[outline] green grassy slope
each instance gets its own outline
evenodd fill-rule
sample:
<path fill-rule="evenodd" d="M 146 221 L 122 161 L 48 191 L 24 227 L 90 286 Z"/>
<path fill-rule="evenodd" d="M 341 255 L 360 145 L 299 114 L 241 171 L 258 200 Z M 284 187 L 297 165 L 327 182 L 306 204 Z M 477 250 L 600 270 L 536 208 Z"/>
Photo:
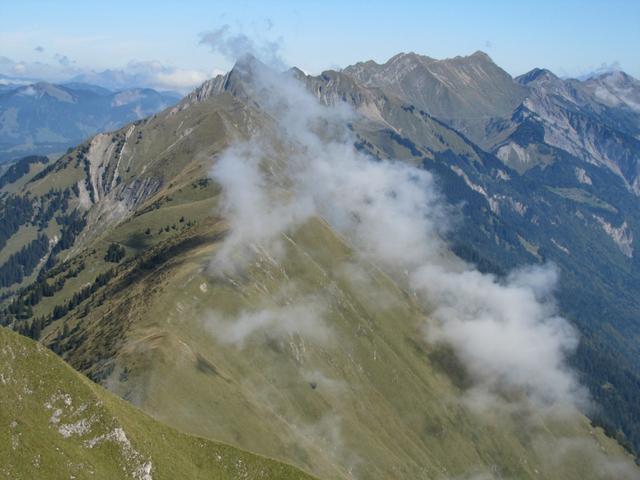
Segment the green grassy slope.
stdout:
<path fill-rule="evenodd" d="M 322 478 L 435 478 L 491 471 L 505 478 L 609 478 L 596 468 L 601 458 L 591 459 L 594 451 L 627 462 L 621 448 L 577 413 L 557 418 L 514 412 L 474 413 L 459 401 L 468 385 L 464 373 L 447 349 L 424 344 L 420 331 L 427 317 L 410 295 L 376 267 L 363 261 L 323 222 L 316 219 L 283 240 L 285 251 L 281 260 L 260 253 L 244 275 L 215 279 L 205 271 L 219 244 L 223 223 L 212 221 L 187 230 L 144 255 L 142 261 L 120 266 L 120 274 L 105 288 L 103 304 L 96 300 L 85 317 L 72 312 L 66 320 L 72 333 L 61 342 L 62 354 L 72 363 L 163 422 L 204 437 L 214 438 L 295 463 Z M 275 316 L 300 315 L 311 316 L 317 304 L 327 305 L 321 317 L 303 329 L 257 329 L 238 344 L 225 341 L 224 319 L 238 319 L 245 313 L 274 310 Z M 579 447 L 551 462 L 549 446 L 577 443 Z"/>
<path fill-rule="evenodd" d="M 302 479 L 311 477 L 290 466 L 222 444 L 183 434 L 159 423 L 76 372 L 51 352 L 40 345 L 0 327 L 0 464 L 0 477 L 8 479 L 112 479 L 125 478 L 140 480 L 185 478 L 194 479 Z"/>

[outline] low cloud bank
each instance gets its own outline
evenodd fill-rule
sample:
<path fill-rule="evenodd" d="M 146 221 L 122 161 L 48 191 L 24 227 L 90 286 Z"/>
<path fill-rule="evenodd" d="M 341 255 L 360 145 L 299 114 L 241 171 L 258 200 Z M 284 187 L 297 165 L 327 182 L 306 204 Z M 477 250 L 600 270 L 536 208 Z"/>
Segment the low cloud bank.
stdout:
<path fill-rule="evenodd" d="M 185 69 L 155 61 L 132 61 L 120 68 L 98 71 L 78 65 L 66 55 L 55 54 L 48 60 L 32 62 L 16 61 L 6 57 L 0 57 L 0 75 L 7 75 L 14 83 L 44 81 L 56 83 L 79 82 L 94 84 L 112 90 L 119 90 L 131 88 L 154 88 L 160 90 L 173 90 L 182 93 L 186 93 L 221 71 L 208 72 L 196 69 Z"/>

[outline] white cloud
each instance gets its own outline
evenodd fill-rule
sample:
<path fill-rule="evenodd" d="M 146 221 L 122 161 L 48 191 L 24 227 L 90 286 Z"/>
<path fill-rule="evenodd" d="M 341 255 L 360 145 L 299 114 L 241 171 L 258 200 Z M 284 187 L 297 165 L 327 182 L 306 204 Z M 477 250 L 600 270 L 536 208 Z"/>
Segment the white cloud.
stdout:
<path fill-rule="evenodd" d="M 492 399 L 488 393 L 518 391 L 526 393 L 529 401 L 541 406 L 578 403 L 584 407 L 586 395 L 566 365 L 566 357 L 577 347 L 578 337 L 574 328 L 557 314 L 550 292 L 557 280 L 557 272 L 551 267 L 537 267 L 512 273 L 508 278 L 502 281 L 490 275 L 484 275 L 475 270 L 451 271 L 439 265 L 425 264 L 416 269 L 411 276 L 411 284 L 421 294 L 428 305 L 434 305 L 430 315 L 438 323 L 425 328 L 427 339 L 432 342 L 444 341 L 452 345 L 477 384 L 473 399 L 476 406 L 483 406 L 479 399 Z"/>
<path fill-rule="evenodd" d="M 232 317 L 226 317 L 217 312 L 210 312 L 205 323 L 207 330 L 222 342 L 243 348 L 247 339 L 260 332 L 270 337 L 282 338 L 294 335 L 310 338 L 319 343 L 325 343 L 330 336 L 330 330 L 322 318 L 325 308 L 322 302 L 315 298 L 310 297 L 306 298 L 297 298 L 295 304 L 260 308 L 253 310 L 244 310 Z"/>
<path fill-rule="evenodd" d="M 570 473 L 575 475 L 577 466 L 578 474 L 593 475 L 597 478 L 623 480 L 632 480 L 638 478 L 638 468 L 632 461 L 630 456 L 624 457 L 607 454 L 603 448 L 589 439 L 570 437 L 560 437 L 552 444 L 536 439 L 536 447 L 553 468 L 558 478 L 562 478 L 566 471 L 563 465 L 568 457 L 573 459 L 575 465 Z"/>
<path fill-rule="evenodd" d="M 157 74 L 155 80 L 157 86 L 161 86 L 163 88 L 180 90 L 191 89 L 207 80 L 209 77 L 206 73 L 196 70 L 182 70 L 174 69 L 173 71 L 167 72 L 161 72 Z"/>
<path fill-rule="evenodd" d="M 20 93 L 21 95 L 28 96 L 33 96 L 37 95 L 38 92 L 31 86 L 27 86 L 27 88 L 23 89 Z"/>
<path fill-rule="evenodd" d="M 59 64 L 64 67 L 68 67 L 75 62 L 72 60 L 66 55 L 59 54 L 55 54 L 54 57 Z"/>
<path fill-rule="evenodd" d="M 221 72 L 215 70 L 211 72 L 194 69 L 183 69 L 156 61 L 132 61 L 119 69 L 97 71 L 80 66 L 72 59 L 65 55 L 56 54 L 51 57 L 52 63 L 39 62 L 17 62 L 5 57 L 0 57 L 0 73 L 20 79 L 40 80 L 60 83 L 70 81 L 77 81 L 89 83 L 115 90 L 130 88 L 148 87 L 163 90 L 174 90 L 184 93 L 190 91 L 209 78 Z"/>
<path fill-rule="evenodd" d="M 75 76 L 74 80 L 94 83 L 110 89 L 118 89 L 138 87 L 146 87 L 158 89 L 168 89 L 175 90 L 185 93 L 196 87 L 209 78 L 209 74 L 201 70 L 183 69 L 163 64 L 157 61 L 132 61 L 120 69 L 105 70 L 101 72 L 90 71 L 81 73 Z"/>
<path fill-rule="evenodd" d="M 564 78 L 575 78 L 583 80 L 601 75 L 607 73 L 621 71 L 622 69 L 620 62 L 616 60 L 609 62 L 603 62 L 598 65 L 594 65 L 578 67 L 572 69 L 558 68 L 559 75 Z"/>
<path fill-rule="evenodd" d="M 27 71 L 27 66 L 23 63 L 18 63 L 13 66 L 13 72 L 11 72 L 18 75 L 22 75 L 26 73 Z"/>
<path fill-rule="evenodd" d="M 38 61 L 34 62 L 29 62 L 15 61 L 6 57 L 0 57 L 0 74 L 15 77 L 19 79 L 54 81 L 62 81 L 69 78 L 77 72 L 70 64 L 70 61 L 59 61 L 59 57 L 53 56 L 53 63 L 46 63 Z"/>

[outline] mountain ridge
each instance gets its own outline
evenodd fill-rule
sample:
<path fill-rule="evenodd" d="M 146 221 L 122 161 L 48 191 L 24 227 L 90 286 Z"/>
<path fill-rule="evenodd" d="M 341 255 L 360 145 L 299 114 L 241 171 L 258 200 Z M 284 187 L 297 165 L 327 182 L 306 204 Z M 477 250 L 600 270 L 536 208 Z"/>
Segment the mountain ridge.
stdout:
<path fill-rule="evenodd" d="M 314 218 L 282 236 L 283 260 L 256 244 L 257 255 L 244 275 L 211 276 L 209 263 L 232 233 L 224 213 L 221 188 L 208 171 L 234 145 L 262 135 L 275 135 L 274 150 L 288 152 L 279 136 L 278 104 L 259 96 L 270 84 L 248 85 L 247 68 L 211 79 L 176 106 L 114 132 L 98 135 L 39 171 L 31 164 L 26 174 L 7 187 L 32 196 L 39 206 L 32 218 L 53 237 L 64 238 L 76 232 L 52 257 L 52 265 L 17 296 L 24 300 L 5 310 L 3 320 L 37 337 L 81 371 L 162 420 L 183 430 L 224 440 L 291 461 L 317 474 L 349 478 L 361 471 L 376 477 L 463 474 L 474 468 L 496 468 L 499 474 L 534 478 L 534 467 L 550 478 L 582 478 L 594 474 L 579 448 L 562 467 L 544 464 L 548 454 L 523 434 L 518 420 L 507 416 L 490 428 L 463 405 L 448 401 L 469 389 L 467 374 L 450 350 L 423 342 L 414 332 L 427 315 L 415 301 L 409 290 L 378 266 L 363 261 L 325 219 Z M 357 148 L 382 162 L 394 159 L 400 164 L 417 165 L 437 174 L 444 191 L 472 222 L 460 235 L 484 250 L 469 250 L 469 243 L 453 242 L 455 252 L 490 271 L 508 270 L 524 259 L 541 263 L 555 248 L 547 231 L 556 223 L 568 223 L 551 231 L 562 248 L 577 248 L 570 231 L 587 232 L 603 259 L 619 268 L 629 259 L 610 243 L 601 221 L 617 229 L 619 203 L 570 191 L 561 185 L 532 187 L 531 182 L 430 113 L 378 88 L 359 85 L 342 72 L 328 72 L 314 78 L 293 72 L 325 106 L 347 102 L 362 113 L 347 124 Z M 257 308 L 286 315 L 288 298 L 300 300 L 313 311 L 316 297 L 328 299 L 328 323 L 340 333 L 333 349 L 295 329 L 249 338 L 250 350 L 225 339 L 227 316 L 251 319 Z M 558 436 L 598 442 L 617 448 L 582 417 L 575 421 L 544 423 L 537 435 L 552 429 Z M 268 170 L 278 186 L 282 158 L 275 154 Z M 382 309 L 371 295 L 371 290 L 391 301 Z M 76 210 L 83 222 L 55 220 L 55 216 L 70 217 Z M 124 256 L 115 262 L 108 252 L 121 246 Z M 592 220 L 579 227 L 576 214 Z M 362 402 L 376 415 L 372 418 L 363 412 Z M 18 236 L 32 231 L 21 223 Z M 329 416 L 330 411 L 344 412 L 341 418 Z M 396 447 L 391 438 L 408 439 Z M 52 204 L 53 217 L 42 217 Z M 583 175 L 597 177 L 589 166 Z M 540 230 L 529 227 L 536 217 Z"/>

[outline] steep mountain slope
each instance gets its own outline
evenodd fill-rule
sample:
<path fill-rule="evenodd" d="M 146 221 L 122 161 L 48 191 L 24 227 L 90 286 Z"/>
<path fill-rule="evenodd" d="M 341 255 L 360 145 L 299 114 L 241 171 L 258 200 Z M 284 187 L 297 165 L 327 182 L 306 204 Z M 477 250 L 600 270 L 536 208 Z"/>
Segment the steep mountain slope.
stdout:
<path fill-rule="evenodd" d="M 636 186 L 640 153 L 637 131 L 640 121 L 632 100 L 637 94 L 637 81 L 622 73 L 609 74 L 585 81 L 563 80 L 544 69 L 535 69 L 515 80 L 504 80 L 527 87 L 521 103 L 501 117 L 494 117 L 497 111 L 484 107 L 488 120 L 477 130 L 455 119 L 456 110 L 443 111 L 437 120 L 460 129 L 498 158 L 483 154 L 483 162 L 469 162 L 453 148 L 434 162 L 425 162 L 425 167 L 439 174 L 445 193 L 452 203 L 463 202 L 465 220 L 454 234 L 455 251 L 487 271 L 502 272 L 526 263 L 552 261 L 562 270 L 558 296 L 562 311 L 580 327 L 583 339 L 575 360 L 592 392 L 602 407 L 596 416 L 640 448 L 637 420 L 639 412 L 634 401 L 640 386 L 637 316 L 640 278 L 635 243 L 640 234 Z M 392 74 L 369 84 L 386 92 L 400 91 L 408 109 L 437 112 L 442 104 L 438 98 L 430 103 Z M 401 131 L 418 149 L 425 140 L 409 130 Z M 500 104 L 504 96 L 495 94 L 484 102 Z M 416 70 L 422 64 L 414 59 Z"/>
<path fill-rule="evenodd" d="M 160 93 L 150 89 L 134 89 L 116 92 L 84 84 L 52 85 L 48 83 L 42 82 L 19 87 L 0 93 L 0 162 L 33 153 L 45 154 L 65 151 L 67 147 L 75 145 L 97 132 L 117 128 L 126 123 L 143 118 L 163 109 L 177 101 L 179 96 L 169 93 Z"/>
<path fill-rule="evenodd" d="M 66 317 L 68 334 L 51 333 L 46 339 L 72 363 L 98 379 L 107 375 L 105 385 L 158 418 L 182 430 L 225 441 L 293 462 L 325 478 L 385 478 L 397 476 L 433 478 L 448 472 L 454 475 L 491 469 L 502 476 L 522 478 L 607 478 L 597 471 L 606 460 L 588 461 L 592 451 L 604 448 L 615 458 L 619 449 L 581 417 L 558 420 L 527 417 L 519 420 L 475 414 L 455 400 L 467 387 L 465 375 L 447 349 L 431 347 L 419 339 L 424 313 L 391 280 L 371 265 L 361 265 L 354 253 L 321 222 L 314 222 L 288 237 L 284 262 L 275 262 L 267 253 L 259 255 L 244 276 L 213 280 L 204 270 L 219 244 L 210 240 L 215 228 L 205 228 L 203 239 L 186 232 L 176 244 L 162 249 L 116 277 L 116 282 Z M 553 438 L 572 446 L 570 457 L 548 463 L 549 453 L 543 445 Z M 265 315 L 267 323 L 291 316 L 291 322 L 303 322 L 263 329 L 251 326 L 256 316 Z M 222 326 L 237 315 L 246 317 L 247 338 Z M 317 309 L 322 309 L 322 321 L 313 318 Z"/>
<path fill-rule="evenodd" d="M 1 438 L 0 443 L 0 477 L 10 479 L 45 478 L 49 479 L 88 478 L 106 479 L 129 478 L 140 480 L 188 478 L 192 479 L 207 478 L 306 479 L 311 477 L 290 466 L 200 438 L 191 437 L 158 423 L 140 411 L 91 382 L 68 366 L 54 354 L 40 345 L 0 327 L 0 401 L 3 407 L 0 411 Z"/>
<path fill-rule="evenodd" d="M 6 234 L 8 242 L 17 235 L 35 236 L 39 227 L 52 241 L 42 273 L 9 288 L 25 287 L 6 301 L 2 321 L 51 347 L 82 372 L 175 428 L 290 461 L 324 478 L 447 478 L 478 473 L 510 478 L 632 478 L 637 474 L 617 445 L 573 408 L 548 411 L 520 403 L 517 389 L 497 393 L 496 409 L 478 410 L 468 403 L 479 385 L 458 353 L 445 343 L 427 341 L 423 331 L 436 323 L 437 309 L 424 303 L 399 264 L 390 266 L 362 253 L 357 244 L 368 236 L 348 235 L 329 213 L 306 216 L 285 229 L 278 226 L 282 219 L 301 212 L 269 212 L 270 199 L 252 196 L 252 170 L 242 170 L 244 153 L 229 159 L 230 146 L 257 138 L 269 139 L 254 149 L 273 155 L 260 167 L 275 198 L 294 196 L 293 177 L 281 174 L 306 151 L 287 139 L 283 126 L 271 109 L 279 107 L 251 77 L 263 67 L 250 60 L 206 84 L 175 107 L 113 133 L 99 135 L 44 168 L 29 166 L 25 173 L 3 187 L 3 216 L 13 220 Z M 490 239 L 526 205 L 513 171 L 429 114 L 377 89 L 357 86 L 348 76 L 333 72 L 314 79 L 295 73 L 327 105 L 345 98 L 364 116 L 348 117 L 357 148 L 381 159 L 389 157 L 442 170 L 443 178 L 469 199 L 476 214 L 488 217 Z M 250 208 L 264 206 L 259 220 L 234 223 L 219 171 L 213 182 L 208 169 L 221 163 L 232 169 Z M 242 228 L 258 228 L 274 227 L 274 243 L 260 238 L 246 245 L 248 262 L 236 270 L 219 270 L 214 264 Z M 312 141 L 345 134 L 334 130 L 331 117 L 304 119 L 321 132 Z M 437 261 L 463 270 L 459 260 L 443 249 Z M 292 90 L 300 110 L 311 106 L 298 90 Z M 354 146 L 341 142 L 335 152 L 353 156 Z M 483 190 L 477 182 L 492 180 L 492 191 Z M 527 252 L 516 236 L 509 245 Z M 484 235 L 485 224 L 468 228 Z M 304 121 L 286 124 L 292 131 Z M 325 184 L 321 176 L 311 183 Z"/>

